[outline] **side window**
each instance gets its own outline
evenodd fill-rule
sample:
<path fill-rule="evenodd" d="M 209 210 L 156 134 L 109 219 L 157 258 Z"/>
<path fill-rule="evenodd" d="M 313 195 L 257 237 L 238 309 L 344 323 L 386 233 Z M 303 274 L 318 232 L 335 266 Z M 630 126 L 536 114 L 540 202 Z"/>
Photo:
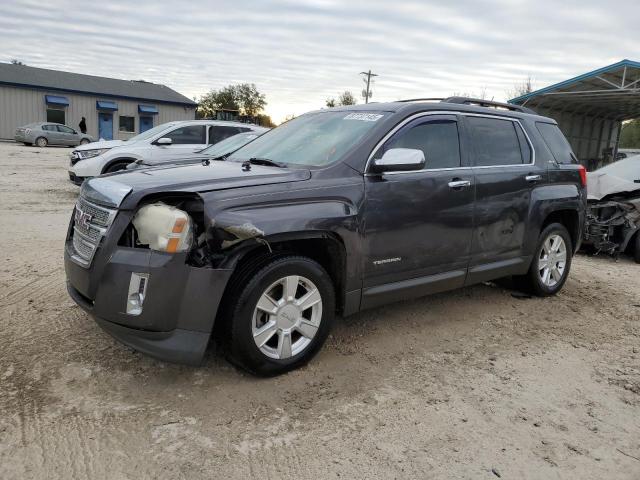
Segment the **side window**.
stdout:
<path fill-rule="evenodd" d="M 214 144 L 219 142 L 227 138 L 235 135 L 243 131 L 244 129 L 238 127 L 222 126 L 210 126 L 209 129 L 209 144 Z"/>
<path fill-rule="evenodd" d="M 178 128 L 162 136 L 164 137 L 171 138 L 173 144 L 205 144 L 205 125 L 194 125 L 192 126 L 187 126 Z"/>
<path fill-rule="evenodd" d="M 452 168 L 461 166 L 460 146 L 457 122 L 453 120 L 428 120 L 415 124 L 410 124 L 402 129 L 384 144 L 383 148 L 376 153 L 375 158 L 380 158 L 386 150 L 394 148 L 409 148 L 422 150 L 426 159 L 425 169 Z"/>
<path fill-rule="evenodd" d="M 46 131 L 57 131 L 57 129 L 55 125 L 43 125 L 41 128 Z"/>
<path fill-rule="evenodd" d="M 557 125 L 540 122 L 536 122 L 536 126 L 546 144 L 549 148 L 556 161 L 561 164 L 578 163 L 569 143 Z"/>
<path fill-rule="evenodd" d="M 73 134 L 74 132 L 72 129 L 66 126 L 62 125 L 57 125 L 57 127 L 58 131 L 62 133 Z"/>
<path fill-rule="evenodd" d="M 475 166 L 490 166 L 511 165 L 528 163 L 523 157 L 523 151 L 522 151 L 516 122 L 500 119 L 467 116 L 467 121 L 469 125 L 476 154 Z"/>

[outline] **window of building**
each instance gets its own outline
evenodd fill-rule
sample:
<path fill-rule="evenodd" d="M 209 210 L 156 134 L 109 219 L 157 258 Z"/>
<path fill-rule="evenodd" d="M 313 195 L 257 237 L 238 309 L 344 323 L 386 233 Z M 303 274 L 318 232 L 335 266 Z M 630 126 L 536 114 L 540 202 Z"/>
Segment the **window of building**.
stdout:
<path fill-rule="evenodd" d="M 557 125 L 540 122 L 536 122 L 537 128 L 551 152 L 556 161 L 561 164 L 578 163 L 576 158 L 569 143 Z"/>
<path fill-rule="evenodd" d="M 57 109 L 47 108 L 46 113 L 46 121 L 48 122 L 64 124 L 65 122 L 65 111 L 62 109 Z"/>
<path fill-rule="evenodd" d="M 167 134 L 162 137 L 171 138 L 173 144 L 206 144 L 206 131 L 204 125 L 192 125 L 178 128 Z"/>
<path fill-rule="evenodd" d="M 135 120 L 133 116 L 125 116 L 119 115 L 119 132 L 134 133 L 135 131 Z"/>
<path fill-rule="evenodd" d="M 480 166 L 489 166 L 512 165 L 525 163 L 523 157 L 515 122 L 499 119 L 480 117 L 467 117 L 476 154 L 476 160 L 475 165 Z"/>
<path fill-rule="evenodd" d="M 453 120 L 425 120 L 401 129 L 395 136 L 385 143 L 384 149 L 376 154 L 376 158 L 381 157 L 386 150 L 394 148 L 406 148 L 423 150 L 426 162 L 425 169 L 452 168 L 461 167 L 461 160 L 457 122 Z"/>
<path fill-rule="evenodd" d="M 240 133 L 251 130 L 248 128 L 239 127 L 221 126 L 210 126 L 209 129 L 209 144 L 214 144 L 220 142 L 220 141 Z"/>

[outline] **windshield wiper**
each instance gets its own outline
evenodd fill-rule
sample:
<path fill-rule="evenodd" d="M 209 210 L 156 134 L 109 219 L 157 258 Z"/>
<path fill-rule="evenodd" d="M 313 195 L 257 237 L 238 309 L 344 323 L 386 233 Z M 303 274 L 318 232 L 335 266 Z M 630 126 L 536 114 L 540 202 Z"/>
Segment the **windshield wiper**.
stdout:
<path fill-rule="evenodd" d="M 274 166 L 280 168 L 286 168 L 286 165 L 283 163 L 274 161 L 267 158 L 252 157 L 247 161 L 251 164 L 269 166 Z"/>

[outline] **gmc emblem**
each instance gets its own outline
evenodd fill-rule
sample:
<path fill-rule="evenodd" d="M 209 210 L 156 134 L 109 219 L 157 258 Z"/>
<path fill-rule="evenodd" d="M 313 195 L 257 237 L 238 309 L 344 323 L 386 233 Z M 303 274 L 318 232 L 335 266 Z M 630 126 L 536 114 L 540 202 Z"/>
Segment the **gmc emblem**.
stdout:
<path fill-rule="evenodd" d="M 89 228 L 89 224 L 92 218 L 93 217 L 89 214 L 83 211 L 78 207 L 76 207 L 75 215 L 74 219 L 76 224 L 77 225 L 85 229 L 85 230 Z"/>

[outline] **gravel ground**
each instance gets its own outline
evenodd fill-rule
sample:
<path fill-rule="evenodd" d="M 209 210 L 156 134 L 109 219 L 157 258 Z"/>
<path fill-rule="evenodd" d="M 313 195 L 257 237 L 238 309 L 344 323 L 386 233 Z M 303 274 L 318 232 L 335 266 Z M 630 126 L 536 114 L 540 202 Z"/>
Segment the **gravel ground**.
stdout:
<path fill-rule="evenodd" d="M 640 470 L 640 267 L 627 258 L 577 257 L 565 289 L 553 299 L 515 298 L 506 284 L 478 286 L 373 310 L 339 321 L 324 349 L 307 367 L 274 379 L 256 379 L 235 369 L 212 351 L 201 368 L 172 365 L 150 359 L 115 342 L 66 296 L 61 246 L 78 189 L 67 181 L 67 148 L 38 149 L 0 142 L 0 243 L 3 247 L 0 290 L 0 479 L 58 478 L 175 479 L 224 478 L 440 478 L 639 479 Z"/>

